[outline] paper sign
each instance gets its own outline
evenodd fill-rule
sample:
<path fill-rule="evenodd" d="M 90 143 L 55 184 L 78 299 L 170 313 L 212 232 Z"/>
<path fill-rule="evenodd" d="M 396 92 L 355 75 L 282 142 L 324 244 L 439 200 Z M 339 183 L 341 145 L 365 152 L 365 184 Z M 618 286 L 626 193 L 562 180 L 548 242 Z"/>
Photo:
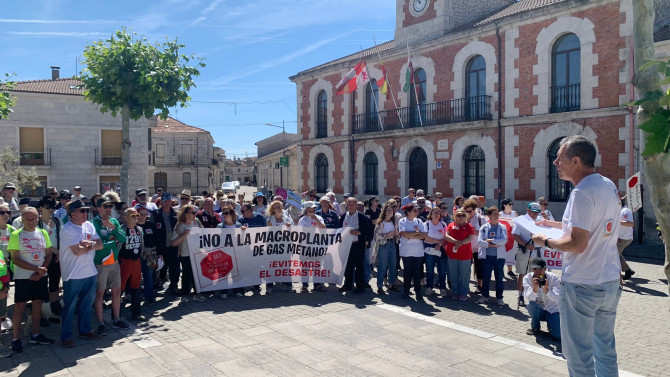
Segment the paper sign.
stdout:
<path fill-rule="evenodd" d="M 627 180 L 626 191 L 626 200 L 627 206 L 633 213 L 642 207 L 641 182 L 640 171 Z"/>
<path fill-rule="evenodd" d="M 541 233 L 545 235 L 549 238 L 556 239 L 562 239 L 562 230 L 550 227 L 540 226 L 533 221 L 529 219 L 525 216 L 519 216 L 513 219 L 514 223 L 530 232 L 533 235 Z"/>
<path fill-rule="evenodd" d="M 286 200 L 287 204 L 299 209 L 300 210 L 302 210 L 301 197 L 300 195 L 290 190 L 286 190 L 287 195 Z"/>

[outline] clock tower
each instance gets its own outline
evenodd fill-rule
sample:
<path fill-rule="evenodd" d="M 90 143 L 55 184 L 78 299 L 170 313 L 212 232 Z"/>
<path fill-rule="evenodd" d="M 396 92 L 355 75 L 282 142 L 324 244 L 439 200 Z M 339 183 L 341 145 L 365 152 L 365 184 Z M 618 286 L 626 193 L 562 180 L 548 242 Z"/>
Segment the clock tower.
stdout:
<path fill-rule="evenodd" d="M 439 37 L 458 27 L 477 22 L 511 5 L 516 4 L 516 0 L 396 0 L 396 29 L 395 34 L 396 48 L 404 47 L 407 40 L 410 44 Z"/>

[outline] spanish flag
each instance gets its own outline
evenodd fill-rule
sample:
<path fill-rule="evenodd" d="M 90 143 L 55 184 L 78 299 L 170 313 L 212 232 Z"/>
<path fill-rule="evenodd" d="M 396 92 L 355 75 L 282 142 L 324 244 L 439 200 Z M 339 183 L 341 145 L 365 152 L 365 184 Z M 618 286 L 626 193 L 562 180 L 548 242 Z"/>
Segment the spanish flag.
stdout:
<path fill-rule="evenodd" d="M 364 84 L 368 82 L 369 78 L 366 66 L 365 60 L 363 59 L 352 68 L 336 85 L 336 95 L 346 94 L 356 90 L 359 84 Z"/>

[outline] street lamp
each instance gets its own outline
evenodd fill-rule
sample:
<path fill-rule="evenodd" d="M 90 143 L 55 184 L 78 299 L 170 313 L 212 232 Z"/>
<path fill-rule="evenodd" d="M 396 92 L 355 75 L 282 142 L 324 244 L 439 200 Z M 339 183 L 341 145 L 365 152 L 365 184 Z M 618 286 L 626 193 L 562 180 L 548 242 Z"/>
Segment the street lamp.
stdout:
<path fill-rule="evenodd" d="M 283 120 L 281 126 L 269 123 L 266 123 L 265 125 L 277 128 L 281 128 L 282 129 L 283 137 L 283 152 L 282 156 L 286 157 L 286 138 L 285 125 Z M 283 167 L 280 161 L 280 185 L 283 189 L 284 188 L 283 181 Z M 288 164 L 287 166 L 287 175 L 288 173 Z"/>

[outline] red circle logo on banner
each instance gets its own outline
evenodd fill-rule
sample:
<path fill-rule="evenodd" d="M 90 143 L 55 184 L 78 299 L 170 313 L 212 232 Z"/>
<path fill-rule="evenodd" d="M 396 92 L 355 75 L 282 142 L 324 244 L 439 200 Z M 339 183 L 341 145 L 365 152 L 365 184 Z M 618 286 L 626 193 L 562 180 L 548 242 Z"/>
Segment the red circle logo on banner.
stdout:
<path fill-rule="evenodd" d="M 213 281 L 220 279 L 228 275 L 233 268 L 234 264 L 231 256 L 221 250 L 217 250 L 208 254 L 200 263 L 203 276 Z"/>

